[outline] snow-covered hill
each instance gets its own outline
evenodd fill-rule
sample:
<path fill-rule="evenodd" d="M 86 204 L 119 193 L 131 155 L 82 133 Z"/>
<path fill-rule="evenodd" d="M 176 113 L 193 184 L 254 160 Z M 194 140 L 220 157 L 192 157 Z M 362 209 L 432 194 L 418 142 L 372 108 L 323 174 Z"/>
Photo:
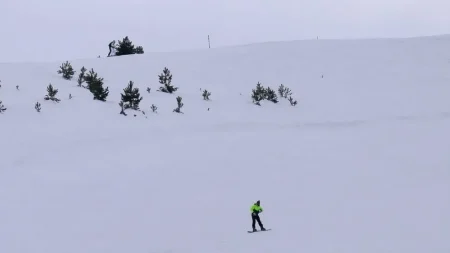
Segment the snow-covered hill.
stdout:
<path fill-rule="evenodd" d="M 0 115 L 0 252 L 9 253 L 141 253 L 195 253 L 304 252 L 315 253 L 450 252 L 450 36 L 405 39 L 304 41 L 267 43 L 200 51 L 150 54 L 78 60 L 67 59 L 77 72 L 72 81 L 64 80 L 57 72 L 61 63 L 0 63 L 0 98 L 7 110 Z M 253 104 L 250 94 L 258 82 L 277 90 L 280 83 L 290 88 L 299 104 L 292 106 L 285 98 L 276 104 L 264 100 L 260 107 Z M 83 66 L 98 73 L 110 91 L 106 102 L 95 101 L 88 90 L 76 86 L 76 76 Z M 143 97 L 140 107 L 145 113 L 127 110 L 128 116 L 119 115 L 120 94 L 129 82 L 133 81 Z M 251 227 L 250 206 L 259 199 L 264 209 L 261 219 L 270 232 L 246 234 Z M 174 95 L 155 91 L 159 88 L 158 77 L 167 66 L 173 74 L 173 84 L 180 89 Z M 43 100 L 50 82 L 58 91 L 59 103 Z M 174 113 L 177 95 L 183 98 L 183 114 Z M 212 92 L 211 101 L 203 101 L 201 88 Z M 149 109 L 153 103 L 158 107 L 157 115 Z M 43 109 L 38 114 L 34 107 L 37 101 Z"/>

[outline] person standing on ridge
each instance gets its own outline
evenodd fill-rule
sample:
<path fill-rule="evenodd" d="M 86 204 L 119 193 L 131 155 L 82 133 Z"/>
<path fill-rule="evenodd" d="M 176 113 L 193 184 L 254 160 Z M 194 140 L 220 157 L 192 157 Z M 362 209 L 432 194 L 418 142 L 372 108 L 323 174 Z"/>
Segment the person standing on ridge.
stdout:
<path fill-rule="evenodd" d="M 113 49 L 116 49 L 115 44 L 115 40 L 109 43 L 109 52 L 108 57 L 110 57 Z"/>
<path fill-rule="evenodd" d="M 263 212 L 263 208 L 260 205 L 260 200 L 257 201 L 257 202 L 252 205 L 250 209 L 252 217 L 252 224 L 253 232 L 255 232 L 257 231 L 255 227 L 255 221 L 257 221 L 259 226 L 263 232 L 264 231 L 266 230 L 263 225 L 260 219 L 259 214 L 259 213 Z"/>

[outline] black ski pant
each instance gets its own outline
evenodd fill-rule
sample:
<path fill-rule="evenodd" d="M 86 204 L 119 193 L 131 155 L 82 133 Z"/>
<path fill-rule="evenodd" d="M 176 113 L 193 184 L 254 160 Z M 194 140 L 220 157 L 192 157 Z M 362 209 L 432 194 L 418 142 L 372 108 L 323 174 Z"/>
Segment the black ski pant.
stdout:
<path fill-rule="evenodd" d="M 255 222 L 259 222 L 258 223 L 259 226 L 262 230 L 264 227 L 262 223 L 258 214 L 259 213 L 252 213 L 252 228 L 255 229 Z"/>

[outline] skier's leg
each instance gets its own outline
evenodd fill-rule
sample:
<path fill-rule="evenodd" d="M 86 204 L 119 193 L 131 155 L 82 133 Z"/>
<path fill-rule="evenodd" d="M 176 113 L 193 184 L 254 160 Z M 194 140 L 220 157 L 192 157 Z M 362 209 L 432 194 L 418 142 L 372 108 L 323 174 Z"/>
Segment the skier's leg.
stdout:
<path fill-rule="evenodd" d="M 255 225 L 255 221 L 256 221 L 255 217 L 252 213 L 252 227 L 253 231 L 256 231 Z"/>
<path fill-rule="evenodd" d="M 262 229 L 260 230 L 265 230 L 265 229 L 260 219 L 259 215 L 255 217 L 257 218 L 256 219 L 260 228 Z"/>

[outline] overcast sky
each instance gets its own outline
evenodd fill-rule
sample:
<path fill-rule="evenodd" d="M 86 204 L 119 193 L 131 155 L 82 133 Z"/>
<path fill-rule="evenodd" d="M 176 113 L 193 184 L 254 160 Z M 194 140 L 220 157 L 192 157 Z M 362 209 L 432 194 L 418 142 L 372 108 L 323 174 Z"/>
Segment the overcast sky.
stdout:
<path fill-rule="evenodd" d="M 65 60 L 103 56 L 108 55 L 108 42 L 128 36 L 135 45 L 143 45 L 145 52 L 208 48 L 207 35 L 211 35 L 212 47 L 259 42 L 319 38 L 323 39 L 330 38 L 403 37 L 442 34 L 450 34 L 450 0 L 107 0 L 0 0 L 0 62 Z"/>

